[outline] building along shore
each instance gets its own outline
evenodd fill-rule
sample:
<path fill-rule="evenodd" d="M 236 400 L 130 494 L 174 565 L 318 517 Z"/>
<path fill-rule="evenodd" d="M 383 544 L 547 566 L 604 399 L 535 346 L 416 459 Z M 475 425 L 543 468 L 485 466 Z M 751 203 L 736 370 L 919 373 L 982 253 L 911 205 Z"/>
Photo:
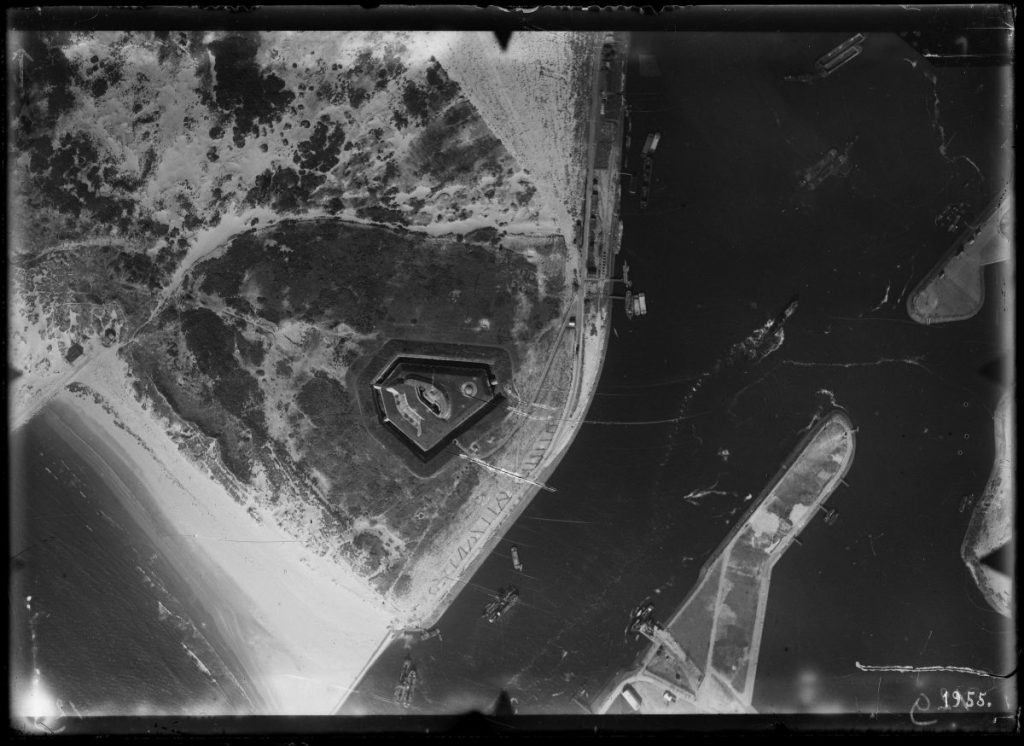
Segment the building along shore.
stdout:
<path fill-rule="evenodd" d="M 640 713 L 662 714 L 754 712 L 751 704 L 772 568 L 843 480 L 853 461 L 855 450 L 854 428 L 846 413 L 837 409 L 827 414 L 807 433 L 787 460 L 705 564 L 693 590 L 664 625 L 655 625 L 648 637 L 653 641 L 638 667 L 618 676 L 595 701 L 593 708 L 596 713 L 607 713 L 615 705 L 627 683 L 640 698 Z"/>

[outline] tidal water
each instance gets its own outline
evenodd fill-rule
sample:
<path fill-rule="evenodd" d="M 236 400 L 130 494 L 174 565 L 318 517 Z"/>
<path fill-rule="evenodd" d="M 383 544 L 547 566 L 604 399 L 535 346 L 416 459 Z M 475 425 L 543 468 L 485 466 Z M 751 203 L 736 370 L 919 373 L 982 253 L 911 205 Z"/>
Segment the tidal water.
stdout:
<path fill-rule="evenodd" d="M 915 325 L 905 313 L 906 294 L 948 247 L 951 237 L 933 223 L 948 203 L 965 202 L 979 211 L 1002 186 L 999 149 L 1010 115 L 1000 107 L 1003 82 L 996 68 L 931 68 L 896 36 L 870 35 L 859 58 L 828 79 L 808 85 L 782 79 L 804 72 L 843 35 L 635 34 L 627 86 L 634 133 L 625 169 L 640 172 L 639 153 L 646 131 L 661 130 L 649 210 L 640 212 L 638 196 L 623 193 L 624 249 L 636 288 L 647 293 L 649 316 L 629 322 L 617 306 L 605 367 L 588 418 L 607 424 L 586 424 L 549 482 L 558 492 L 540 493 L 440 620 L 442 638 L 415 644 L 398 641 L 370 668 L 344 713 L 447 713 L 491 709 L 502 689 L 517 699 L 522 713 L 583 713 L 570 697 L 591 698 L 643 648 L 623 633 L 629 610 L 648 595 L 665 616 L 687 596 L 703 563 L 796 443 L 815 414 L 834 404 L 845 408 L 858 428 L 856 458 L 844 485 L 829 501 L 841 514 L 833 526 L 814 520 L 774 569 L 753 705 L 763 711 L 907 712 L 923 692 L 936 707 L 942 687 L 990 691 L 997 710 L 1005 693 L 999 680 L 953 673 L 912 675 L 860 671 L 860 665 L 963 666 L 1005 673 L 1013 628 L 985 604 L 958 555 L 972 507 L 993 468 L 992 412 L 999 395 L 1000 325 L 1009 311 L 999 287 L 1009 282 L 1004 265 L 986 268 L 988 300 L 976 319 L 932 328 Z M 118 506 L 102 473 L 71 449 L 55 423 L 43 416 L 12 436 L 12 504 L 24 507 L 12 537 L 12 695 L 37 671 L 46 689 L 68 713 L 193 712 L 243 704 L 183 579 L 176 577 Z M 852 139 L 853 172 L 810 193 L 797 191 L 798 172 Z M 736 348 L 777 316 L 795 294 L 800 302 L 776 350 L 770 343 L 751 361 Z M 494 625 L 479 618 L 491 592 L 512 581 L 521 591 L 520 604 Z M 393 705 L 392 690 L 406 654 L 416 661 L 420 680 L 409 711 Z M 659 75 L 641 75 L 639 54 L 654 55 Z M 509 547 L 518 545 L 524 572 L 512 570 Z M 656 426 L 627 423 L 676 419 Z"/>
<path fill-rule="evenodd" d="M 549 482 L 558 492 L 539 494 L 440 620 L 443 640 L 394 642 L 365 676 L 343 713 L 449 713 L 492 709 L 502 689 L 518 700 L 520 713 L 584 713 L 571 699 L 577 691 L 590 698 L 633 661 L 643 645 L 623 635 L 629 609 L 649 595 L 666 617 L 692 589 L 702 563 L 799 440 L 815 415 L 833 405 L 844 407 L 858 428 L 856 457 L 846 481 L 828 503 L 841 514 L 833 526 L 814 520 L 774 569 L 753 705 L 766 712 L 908 712 L 922 693 L 937 707 L 942 687 L 989 691 L 997 710 L 1016 706 L 1002 680 L 956 673 L 909 674 L 862 672 L 863 666 L 963 666 L 1000 673 L 1012 669 L 1012 626 L 986 605 L 958 554 L 973 506 L 993 468 L 993 410 L 1001 391 L 998 376 L 1008 277 L 1004 264 L 986 268 L 988 300 L 974 320 L 933 327 L 918 326 L 906 316 L 906 295 L 952 243 L 933 220 L 948 203 L 965 202 L 978 212 L 1003 185 L 1000 148 L 1011 119 L 1000 103 L 1009 78 L 997 68 L 933 68 L 895 35 L 870 34 L 859 57 L 834 75 L 809 85 L 783 79 L 811 71 L 814 60 L 846 37 L 840 34 L 634 34 L 627 87 L 633 134 L 625 170 L 640 173 L 639 152 L 648 131 L 660 130 L 649 209 L 641 213 L 638 195 L 623 194 L 624 248 L 635 290 L 647 292 L 649 315 L 630 322 L 616 306 L 606 362 L 588 419 L 624 422 L 686 418 L 660 425 L 586 424 Z M 797 191 L 798 172 L 853 140 L 850 175 L 829 180 L 813 192 Z M 795 294 L 800 299 L 779 346 L 768 344 L 750 361 L 736 347 L 778 315 Z M 494 625 L 479 618 L 490 593 L 511 581 L 521 589 L 521 602 Z M 406 654 L 418 664 L 419 685 L 408 711 L 392 704 L 392 690 Z M 508 551 L 517 544 L 525 571 L 514 573 Z M 653 55 L 659 75 L 638 64 L 640 55 Z"/>
<path fill-rule="evenodd" d="M 249 703 L 217 649 L 224 651 L 183 580 L 177 576 L 118 502 L 111 469 L 83 455 L 74 432 L 49 408 L 11 436 L 11 694 L 14 714 L 23 711 L 35 677 L 39 680 L 49 714 L 118 716 L 152 714 L 193 714 L 246 711 Z"/>

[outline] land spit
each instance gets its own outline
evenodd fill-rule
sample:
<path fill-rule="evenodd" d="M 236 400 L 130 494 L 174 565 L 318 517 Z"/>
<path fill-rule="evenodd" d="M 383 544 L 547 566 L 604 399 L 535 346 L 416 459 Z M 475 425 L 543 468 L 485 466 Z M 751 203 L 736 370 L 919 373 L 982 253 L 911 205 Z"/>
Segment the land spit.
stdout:
<path fill-rule="evenodd" d="M 772 568 L 845 477 L 852 463 L 855 450 L 854 427 L 845 412 L 836 409 L 823 416 L 805 436 L 766 487 L 704 565 L 694 588 L 665 624 L 652 623 L 642 633 L 653 642 L 635 668 L 617 676 L 594 702 L 593 711 L 604 714 L 611 709 L 627 685 L 640 713 L 661 714 L 754 712 L 751 704 Z"/>
<path fill-rule="evenodd" d="M 909 296 L 907 302 L 908 315 L 915 321 L 922 324 L 931 324 L 965 320 L 977 314 L 984 304 L 985 292 L 983 266 L 1007 260 L 1011 257 L 1013 244 L 1014 199 L 1012 187 L 1008 186 L 992 202 L 977 225 L 969 225 L 934 268 L 927 274 Z"/>

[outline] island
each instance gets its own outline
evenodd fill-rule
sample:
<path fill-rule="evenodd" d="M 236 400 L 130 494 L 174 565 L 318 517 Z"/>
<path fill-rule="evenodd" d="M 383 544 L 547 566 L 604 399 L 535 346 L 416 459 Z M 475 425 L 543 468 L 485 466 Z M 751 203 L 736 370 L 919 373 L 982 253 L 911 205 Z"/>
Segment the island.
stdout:
<path fill-rule="evenodd" d="M 256 713 L 325 714 L 337 710 L 374 659 L 402 629 L 431 627 L 507 529 L 540 490 L 574 439 L 594 395 L 610 331 L 611 298 L 607 290 L 621 234 L 618 206 L 627 35 L 596 33 L 516 33 L 505 49 L 488 33 L 350 31 L 346 32 L 33 32 L 17 37 L 24 65 L 13 115 L 11 365 L 12 428 L 43 416 L 117 485 L 112 490 L 196 594 L 241 662 Z"/>
<path fill-rule="evenodd" d="M 772 569 L 799 534 L 819 511 L 835 515 L 824 505 L 851 468 L 855 451 L 854 427 L 845 412 L 836 408 L 822 417 L 801 440 L 795 450 L 700 570 L 699 580 L 678 609 L 663 624 L 653 620 L 651 603 L 635 611 L 632 629 L 652 641 L 635 668 L 616 677 L 594 700 L 591 708 L 595 713 L 606 714 L 623 701 L 631 711 L 644 714 L 747 713 L 755 711 L 751 705 Z"/>

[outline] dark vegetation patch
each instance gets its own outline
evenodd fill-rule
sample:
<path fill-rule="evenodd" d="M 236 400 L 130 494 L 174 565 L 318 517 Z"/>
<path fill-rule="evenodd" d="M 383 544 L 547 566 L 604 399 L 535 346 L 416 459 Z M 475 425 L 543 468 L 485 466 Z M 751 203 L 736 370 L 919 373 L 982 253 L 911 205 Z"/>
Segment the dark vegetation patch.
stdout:
<path fill-rule="evenodd" d="M 411 578 L 408 574 L 404 573 L 400 575 L 393 587 L 393 592 L 397 598 L 404 598 L 412 589 L 412 583 Z"/>
<path fill-rule="evenodd" d="M 175 227 L 167 236 L 173 240 L 163 246 L 158 250 L 155 262 L 157 267 L 164 277 L 169 277 L 187 253 L 187 243 L 183 238 L 177 237 L 177 230 Z"/>
<path fill-rule="evenodd" d="M 216 381 L 213 391 L 219 402 L 228 412 L 240 420 L 253 431 L 263 437 L 267 434 L 265 418 L 263 410 L 263 396 L 255 377 L 241 367 L 235 367 Z"/>
<path fill-rule="evenodd" d="M 423 125 L 433 118 L 459 94 L 460 88 L 458 84 L 451 80 L 438 62 L 432 58 L 432 62 L 426 71 L 424 83 L 418 84 L 412 80 L 407 80 L 403 92 L 403 103 L 410 117 Z"/>
<path fill-rule="evenodd" d="M 392 329 L 389 315 L 398 325 L 416 317 L 419 334 L 463 338 L 465 342 L 510 342 L 514 308 L 509 298 L 513 288 L 522 291 L 533 305 L 538 304 L 536 270 L 525 258 L 506 251 L 499 256 L 493 249 L 469 243 L 459 245 L 377 227 L 349 225 L 335 220 L 280 224 L 261 236 L 251 232 L 235 238 L 222 256 L 205 261 L 202 291 L 228 299 L 238 295 L 241 279 L 246 276 L 260 287 L 263 300 L 257 311 L 267 319 L 293 318 L 313 325 L 345 323 L 362 333 Z M 490 331 L 472 331 L 481 317 L 491 321 Z M 551 310 L 545 307 L 537 318 L 547 318 Z M 269 238 L 292 250 L 284 253 Z"/>
<path fill-rule="evenodd" d="M 215 101 L 223 112 L 234 116 L 236 140 L 248 135 L 259 136 L 259 124 L 270 125 L 285 112 L 295 98 L 295 94 L 287 89 L 284 80 L 271 73 L 264 73 L 257 64 L 255 60 L 258 49 L 258 39 L 253 35 L 234 34 L 210 43 L 209 47 L 214 56 Z"/>
<path fill-rule="evenodd" d="M 317 122 L 315 129 L 309 140 L 299 143 L 293 161 L 301 168 L 327 173 L 338 164 L 342 146 L 345 140 L 344 132 L 340 124 L 336 123 L 332 125 L 322 120 Z"/>
<path fill-rule="evenodd" d="M 350 106 L 354 109 L 358 109 L 369 97 L 369 93 L 363 88 L 359 86 L 350 86 L 348 89 L 348 98 Z"/>
<path fill-rule="evenodd" d="M 378 205 L 361 206 L 356 209 L 356 215 L 365 219 L 380 223 L 387 223 L 404 224 L 406 220 L 406 214 L 399 210 L 388 208 Z"/>
<path fill-rule="evenodd" d="M 118 252 L 111 264 L 111 268 L 116 275 L 127 282 L 153 290 L 158 290 L 161 286 L 162 277 L 153 260 L 147 254 Z"/>
<path fill-rule="evenodd" d="M 382 179 L 385 184 L 392 183 L 400 174 L 400 169 L 396 162 L 393 158 L 390 158 L 387 163 L 383 172 Z M 387 190 L 386 194 L 393 197 L 399 191 L 397 186 L 392 186 Z"/>
<path fill-rule="evenodd" d="M 266 354 L 266 350 L 259 339 L 250 341 L 241 334 L 236 332 L 235 338 L 237 348 L 242 359 L 250 365 L 256 368 L 260 367 L 263 363 Z"/>
<path fill-rule="evenodd" d="M 16 85 L 17 94 L 11 101 L 16 143 L 20 149 L 24 149 L 29 139 L 52 131 L 58 119 L 74 105 L 73 89 L 83 82 L 81 76 L 63 53 L 62 48 L 70 42 L 70 33 L 62 32 L 24 32 L 11 37 L 12 46 L 18 47 L 9 51 L 13 54 L 23 51 L 25 55 L 22 62 L 11 66 L 18 69 L 24 64 L 32 73 L 24 78 L 24 88 L 21 75 L 12 75 L 11 79 Z"/>
<path fill-rule="evenodd" d="M 234 359 L 235 341 L 235 332 L 223 323 L 219 315 L 206 308 L 196 308 L 181 313 L 181 324 L 187 345 L 195 357 L 199 371 L 212 378 L 218 378 L 229 373 L 237 366 Z"/>
<path fill-rule="evenodd" d="M 387 558 L 388 554 L 383 542 L 377 534 L 365 531 L 356 535 L 352 541 L 353 559 L 357 559 L 363 572 L 367 574 L 375 573 Z"/>
<path fill-rule="evenodd" d="M 248 342 L 235 330 L 225 324 L 216 312 L 200 307 L 181 312 L 181 329 L 188 347 L 195 357 L 198 369 L 212 381 L 212 401 L 259 436 L 266 437 L 266 425 L 263 410 L 263 396 L 256 379 L 237 362 L 235 354 L 239 341 L 243 342 L 250 364 L 256 359 L 262 361 L 262 347 L 256 343 L 260 353 L 254 353 L 254 344 Z M 210 422 L 218 423 L 218 412 L 214 411 L 208 416 L 199 415 L 199 421 L 207 423 L 207 427 L 220 439 L 230 427 L 220 424 L 212 428 Z M 181 404 L 181 394 L 176 397 Z"/>
<path fill-rule="evenodd" d="M 522 207 L 527 205 L 531 202 L 532 198 L 536 191 L 536 187 L 532 184 L 527 184 L 524 189 L 516 194 L 517 203 Z"/>
<path fill-rule="evenodd" d="M 64 133 L 54 150 L 49 143 L 37 143 L 38 157 L 30 162 L 41 170 L 36 175 L 37 196 L 29 203 L 34 207 L 50 207 L 76 217 L 80 216 L 83 210 L 88 210 L 98 220 L 109 225 L 117 225 L 127 232 L 132 226 L 132 219 L 138 212 L 134 201 L 118 197 L 118 193 L 133 192 L 139 185 L 138 180 L 122 174 L 111 161 L 101 161 L 95 144 L 83 133 Z M 111 193 L 102 195 L 100 191 L 103 186 L 110 187 Z"/>
<path fill-rule="evenodd" d="M 363 333 L 379 330 L 386 336 L 419 339 L 432 347 L 438 339 L 473 345 L 534 343 L 531 329 L 522 340 L 511 340 L 516 296 L 521 291 L 537 310 L 531 318 L 540 327 L 557 311 L 557 297 L 549 304 L 539 302 L 535 267 L 519 255 L 470 242 L 456 243 L 383 228 L 356 226 L 332 219 L 283 223 L 236 237 L 223 254 L 206 261 L 194 292 L 216 294 L 241 312 L 279 319 L 290 318 L 324 327 L 343 321 Z M 427 518 L 436 511 L 445 514 L 466 500 L 477 482 L 472 472 L 453 482 L 447 466 L 432 480 L 407 480 L 386 448 L 368 434 L 349 393 L 331 371 L 316 371 L 295 392 L 290 412 L 305 415 L 292 429 L 299 455 L 294 467 L 309 476 L 319 470 L 329 481 L 328 501 L 344 522 L 355 516 L 376 516 L 386 511 L 389 523 L 411 539 L 427 528 Z M 263 360 L 260 342 L 246 342 L 235 322 L 227 323 L 214 312 L 199 308 L 160 316 L 167 334 L 179 328 L 200 369 L 191 373 L 191 384 L 179 386 L 171 355 L 146 339 L 139 344 L 152 356 L 151 373 L 178 412 L 220 443 L 225 465 L 241 479 L 251 479 L 252 467 L 270 443 L 263 417 L 263 400 L 257 382 L 244 368 Z M 368 574 L 382 569 L 387 554 L 370 532 L 345 550 Z M 257 286 L 261 295 L 251 303 L 239 295 L 242 279 Z M 272 374 L 291 379 L 295 374 L 288 360 L 277 361 Z M 379 580 L 389 585 L 401 575 L 399 566 Z M 354 351 L 345 349 L 345 364 L 361 365 Z M 478 331 L 474 328 L 481 317 L 491 320 L 491 330 Z"/>
<path fill-rule="evenodd" d="M 453 127 L 461 126 L 477 116 L 476 110 L 469 101 L 461 101 L 451 106 L 444 114 L 443 121 L 446 126 Z"/>
<path fill-rule="evenodd" d="M 283 168 L 277 167 L 262 172 L 256 179 L 254 185 L 246 194 L 246 202 L 252 206 L 269 205 L 279 212 L 295 211 L 309 204 L 313 193 L 324 181 L 326 177 L 322 174 L 301 169 L 297 171 L 292 168 Z"/>
<path fill-rule="evenodd" d="M 552 320 L 559 317 L 561 313 L 561 298 L 558 296 L 546 296 L 542 302 L 533 304 L 531 308 L 527 324 L 528 324 L 529 331 L 522 334 L 523 341 L 542 331 L 547 324 Z"/>
<path fill-rule="evenodd" d="M 203 434 L 219 442 L 223 463 L 239 480 L 249 481 L 255 454 L 264 441 L 265 426 L 262 420 L 262 409 L 254 379 L 239 368 L 229 369 L 223 378 L 214 379 L 211 386 L 199 385 L 191 371 L 184 371 L 186 379 L 193 378 L 192 386 L 184 386 L 178 381 L 179 372 L 173 362 L 180 337 L 178 329 L 179 316 L 172 309 L 159 318 L 164 328 L 147 334 L 129 349 L 132 363 L 141 380 L 148 381 L 179 417 L 197 427 Z M 194 327 L 202 317 L 193 316 L 190 323 Z"/>
<path fill-rule="evenodd" d="M 338 382 L 322 371 L 316 371 L 311 379 L 304 384 L 297 398 L 297 403 L 302 411 L 316 427 L 337 430 L 344 426 L 346 418 L 351 410 L 351 404 L 348 394 Z"/>
<path fill-rule="evenodd" d="M 419 173 L 428 172 L 443 181 L 459 175 L 477 172 L 481 170 L 478 165 L 480 161 L 485 161 L 489 164 L 496 163 L 497 159 L 505 155 L 504 145 L 489 133 L 482 132 L 466 143 L 462 135 L 463 129 L 450 127 L 436 120 L 428 124 L 419 136 L 410 144 L 410 154 L 413 163 Z"/>
<path fill-rule="evenodd" d="M 465 240 L 473 242 L 496 244 L 499 238 L 499 231 L 495 228 L 491 226 L 487 226 L 470 232 L 465 235 Z"/>

